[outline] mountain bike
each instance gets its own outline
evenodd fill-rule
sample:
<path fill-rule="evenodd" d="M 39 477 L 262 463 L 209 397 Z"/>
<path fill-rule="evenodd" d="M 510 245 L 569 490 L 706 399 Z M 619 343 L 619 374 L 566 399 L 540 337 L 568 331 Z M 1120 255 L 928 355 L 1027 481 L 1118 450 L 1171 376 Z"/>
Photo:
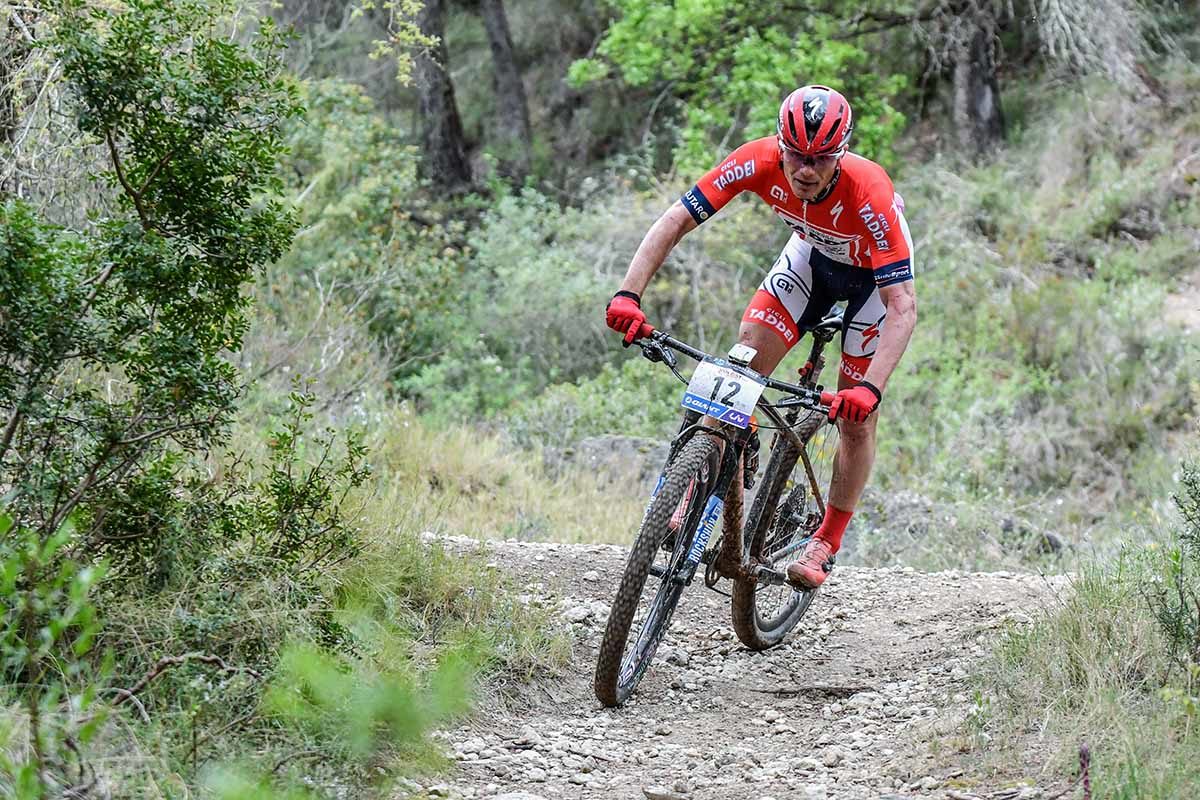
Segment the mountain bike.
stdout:
<path fill-rule="evenodd" d="M 687 386 L 682 403 L 685 414 L 650 499 L 614 599 L 600 647 L 594 682 L 595 695 L 605 707 L 625 703 L 649 668 L 684 591 L 701 570 L 706 587 L 731 596 L 732 622 L 740 642 L 757 651 L 778 645 L 807 612 L 817 590 L 799 590 L 787 582 L 785 569 L 812 537 L 824 514 L 824 497 L 837 447 L 837 426 L 825 424 L 832 396 L 817 383 L 825 363 L 824 350 L 843 323 L 837 308 L 811 331 L 812 344 L 808 359 L 795 384 L 763 376 L 748 367 L 754 351 L 737 344 L 726 358 L 715 357 L 646 324 L 635 342 L 649 361 L 665 364 Z M 759 431 L 774 430 L 767 461 L 743 525 L 744 493 L 755 485 L 759 461 Z M 680 373 L 676 351 L 699 362 L 689 379 Z M 762 397 L 767 388 L 784 394 L 773 403 Z M 733 582 L 728 594 L 717 587 L 722 578 Z M 722 519 L 721 534 L 710 544 L 718 519 Z M 756 412 L 761 412 L 769 424 L 758 424 Z"/>

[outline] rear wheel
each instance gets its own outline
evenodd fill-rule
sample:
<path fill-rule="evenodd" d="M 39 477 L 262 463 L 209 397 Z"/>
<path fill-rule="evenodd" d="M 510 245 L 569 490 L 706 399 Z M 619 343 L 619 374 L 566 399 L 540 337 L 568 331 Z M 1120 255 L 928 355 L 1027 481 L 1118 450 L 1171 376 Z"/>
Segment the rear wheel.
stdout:
<path fill-rule="evenodd" d="M 748 514 L 743 539 L 750 562 L 781 571 L 796 558 L 821 521 L 821 509 L 812 493 L 809 479 L 797 449 L 785 440 L 773 447 L 760 489 Z M 733 627 L 740 641 L 750 649 L 762 650 L 779 644 L 805 614 L 818 590 L 799 591 L 788 585 L 774 585 L 746 577 L 734 581 L 731 606 Z M 795 430 L 804 445 L 818 485 L 824 495 L 829 484 L 838 441 L 838 427 L 824 424 L 825 416 L 816 412 L 810 412 Z"/>
<path fill-rule="evenodd" d="M 626 701 L 642 678 L 667 630 L 690 569 L 686 558 L 709 496 L 716 483 L 720 467 L 720 448 L 710 435 L 697 434 L 685 444 L 667 468 L 662 486 L 651 502 L 631 551 L 613 603 L 601 644 L 594 682 L 595 694 L 604 706 L 616 706 Z"/>

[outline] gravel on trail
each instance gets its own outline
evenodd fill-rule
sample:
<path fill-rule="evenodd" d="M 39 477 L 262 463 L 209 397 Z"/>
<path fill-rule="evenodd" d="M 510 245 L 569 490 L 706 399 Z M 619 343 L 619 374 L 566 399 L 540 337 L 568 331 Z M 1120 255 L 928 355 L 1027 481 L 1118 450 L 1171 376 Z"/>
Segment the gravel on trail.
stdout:
<path fill-rule="evenodd" d="M 490 563 L 512 575 L 523 603 L 551 607 L 576 642 L 566 674 L 530 686 L 526 695 L 503 709 L 484 709 L 460 728 L 436 733 L 458 765 L 452 774 L 422 791 L 433 797 L 504 800 L 602 799 L 667 800 L 822 798 L 833 800 L 933 797 L 954 800 L 1029 800 L 1057 794 L 1027 781 L 988 786 L 985 776 L 972 774 L 969 758 L 945 758 L 945 750 L 970 735 L 965 723 L 977 705 L 967 679 L 972 663 L 988 655 L 991 640 L 1007 626 L 1027 624 L 1065 589 L 1067 578 L 1010 573 L 917 572 L 909 568 L 836 568 L 797 630 L 779 647 L 756 654 L 736 641 L 729 619 L 729 600 L 697 582 L 685 591 L 669 632 L 648 674 L 624 708 L 604 710 L 594 698 L 591 685 L 598 644 L 628 550 L 618 546 L 508 542 L 487 542 Z M 440 539 L 469 553 L 480 545 L 475 540 Z"/>

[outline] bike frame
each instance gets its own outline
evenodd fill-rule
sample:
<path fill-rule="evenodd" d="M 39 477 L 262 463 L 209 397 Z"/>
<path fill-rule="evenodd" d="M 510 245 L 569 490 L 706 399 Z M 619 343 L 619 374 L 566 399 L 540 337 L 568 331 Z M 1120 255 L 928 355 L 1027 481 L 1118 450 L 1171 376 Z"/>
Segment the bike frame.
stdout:
<path fill-rule="evenodd" d="M 705 550 L 699 560 L 685 559 L 683 571 L 672 576 L 672 580 L 690 584 L 700 563 L 706 563 L 706 584 L 711 588 L 719 577 L 760 579 L 762 570 L 749 563 L 743 538 L 744 476 L 743 458 L 746 445 L 753 431 L 708 419 L 704 420 L 698 412 L 686 411 L 679 431 L 672 441 L 668 457 L 651 498 L 657 495 L 668 466 L 685 443 L 698 433 L 720 437 L 725 443 L 720 471 L 706 503 L 715 498 L 723 504 L 723 533 L 717 545 L 704 542 Z M 756 405 L 773 424 L 780 434 L 798 450 L 812 494 L 822 515 L 825 508 L 824 497 L 804 444 L 793 429 L 799 409 L 826 413 L 828 396 L 820 386 L 811 383 L 814 376 L 819 376 L 824 363 L 824 349 L 842 325 L 841 313 L 828 316 L 813 328 L 810 353 L 805 368 L 801 370 L 801 384 L 792 384 L 762 375 L 767 387 L 783 392 L 790 396 L 772 404 L 760 397 Z M 675 357 L 667 349 L 676 350 L 700 362 L 709 355 L 658 330 L 637 343 L 648 360 L 665 362 L 682 381 Z M 710 523 L 707 512 L 701 519 L 700 528 Z M 702 530 L 696 530 L 693 541 L 702 536 Z M 786 415 L 779 414 L 779 408 L 790 409 Z M 777 438 L 772 444 L 772 451 L 778 442 Z"/>

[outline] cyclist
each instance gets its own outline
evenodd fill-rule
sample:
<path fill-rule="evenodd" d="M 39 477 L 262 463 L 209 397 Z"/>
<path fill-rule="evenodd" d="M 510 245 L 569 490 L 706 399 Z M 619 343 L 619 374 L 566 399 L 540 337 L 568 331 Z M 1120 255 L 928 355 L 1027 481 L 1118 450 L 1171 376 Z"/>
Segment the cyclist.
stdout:
<path fill-rule="evenodd" d="M 905 350 L 916 323 L 916 301 L 912 275 L 912 244 L 900 197 L 882 166 L 847 151 L 853 127 L 852 107 L 837 90 L 809 84 L 790 93 L 780 107 L 776 134 L 742 144 L 666 211 L 645 234 L 620 287 L 605 309 L 607 326 L 624 334 L 627 345 L 640 336 L 646 319 L 640 307 L 642 293 L 669 253 L 683 236 L 713 216 L 735 196 L 748 190 L 760 196 L 794 232 L 743 314 L 738 341 L 757 350 L 750 367 L 768 376 L 804 332 L 811 329 L 839 301 L 846 301 L 838 391 L 828 414 L 841 430 L 823 521 L 805 550 L 786 570 L 794 585 L 813 588 L 825 580 L 870 473 L 875 454 L 876 412 L 892 373 Z"/>

